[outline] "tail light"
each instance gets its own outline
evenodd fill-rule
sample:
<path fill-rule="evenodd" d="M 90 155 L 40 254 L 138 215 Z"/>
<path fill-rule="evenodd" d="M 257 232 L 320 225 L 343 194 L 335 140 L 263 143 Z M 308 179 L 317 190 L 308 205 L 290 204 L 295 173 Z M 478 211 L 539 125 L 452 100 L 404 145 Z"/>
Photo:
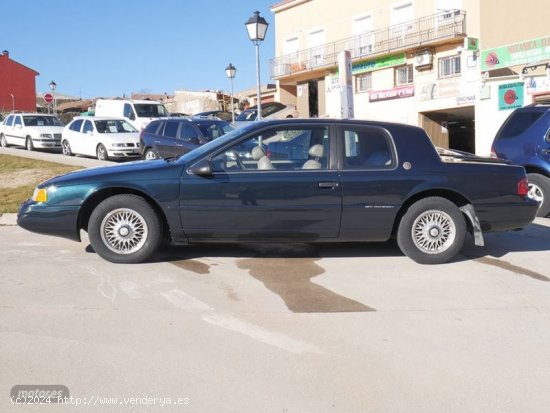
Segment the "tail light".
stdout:
<path fill-rule="evenodd" d="M 528 185 L 528 181 L 527 177 L 523 177 L 518 181 L 517 188 L 517 195 L 520 196 L 525 196 L 528 194 L 529 190 Z"/>

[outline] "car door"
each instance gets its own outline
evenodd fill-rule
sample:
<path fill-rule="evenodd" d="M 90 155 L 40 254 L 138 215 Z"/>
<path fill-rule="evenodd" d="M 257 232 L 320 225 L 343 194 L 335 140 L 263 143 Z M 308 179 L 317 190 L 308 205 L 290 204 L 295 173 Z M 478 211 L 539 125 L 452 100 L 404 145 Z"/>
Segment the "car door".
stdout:
<path fill-rule="evenodd" d="M 23 117 L 20 115 L 16 115 L 14 118 L 13 126 L 11 128 L 11 134 L 14 139 L 15 140 L 17 145 L 25 146 L 25 137 L 26 139 L 24 128 Z"/>
<path fill-rule="evenodd" d="M 180 200 L 180 211 L 183 228 L 190 241 L 203 241 L 217 239 L 228 239 L 246 241 L 260 240 L 299 241 L 338 238 L 341 213 L 341 188 L 337 170 L 331 168 L 329 153 L 331 136 L 329 124 L 282 124 L 269 125 L 208 157 L 212 170 L 212 176 L 203 177 L 187 173 L 183 176 Z M 311 134 L 315 157 L 303 163 L 311 162 L 314 167 L 309 169 L 292 169 L 289 162 L 270 161 L 265 149 L 271 140 L 289 139 L 304 133 Z"/>
<path fill-rule="evenodd" d="M 72 152 L 76 154 L 83 154 L 82 149 L 82 142 L 81 135 L 80 131 L 83 123 L 83 119 L 75 119 L 63 132 L 63 139 L 68 141 Z"/>
<path fill-rule="evenodd" d="M 164 158 L 169 157 L 175 156 L 177 152 L 177 148 L 178 140 L 177 138 L 180 120 L 167 120 L 161 127 L 155 140 L 156 147 L 160 157 Z"/>
<path fill-rule="evenodd" d="M 96 150 L 98 141 L 97 136 L 94 135 L 94 128 L 93 124 L 91 120 L 86 119 L 83 124 L 81 132 L 78 137 L 81 143 L 82 153 L 88 156 L 96 156 Z"/>
<path fill-rule="evenodd" d="M 390 237 L 393 224 L 396 215 L 403 200 L 403 194 L 408 193 L 410 188 L 414 183 L 403 178 L 397 167 L 397 156 L 392 137 L 386 129 L 376 126 L 370 126 L 351 124 L 342 126 L 338 133 L 339 149 L 339 169 L 343 193 L 343 204 L 341 230 L 341 238 L 347 240 L 385 241 Z"/>
<path fill-rule="evenodd" d="M 4 133 L 8 144 L 10 144 L 19 145 L 20 143 L 18 139 L 14 137 L 13 132 L 13 124 L 15 116 L 13 115 L 9 115 L 4 122 Z"/>

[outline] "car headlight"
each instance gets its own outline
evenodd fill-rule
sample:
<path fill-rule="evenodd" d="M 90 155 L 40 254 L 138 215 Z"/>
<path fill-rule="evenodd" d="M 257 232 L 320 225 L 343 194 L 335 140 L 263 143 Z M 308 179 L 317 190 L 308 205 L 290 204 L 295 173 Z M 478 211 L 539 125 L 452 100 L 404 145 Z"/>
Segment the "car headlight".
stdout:
<path fill-rule="evenodd" d="M 43 133 L 39 135 L 41 136 L 39 137 L 43 138 L 52 139 L 52 135 L 47 133 Z"/>
<path fill-rule="evenodd" d="M 39 203 L 47 202 L 48 197 L 47 190 L 46 188 L 37 188 L 36 187 L 32 196 L 32 200 L 36 202 L 41 202 Z"/>

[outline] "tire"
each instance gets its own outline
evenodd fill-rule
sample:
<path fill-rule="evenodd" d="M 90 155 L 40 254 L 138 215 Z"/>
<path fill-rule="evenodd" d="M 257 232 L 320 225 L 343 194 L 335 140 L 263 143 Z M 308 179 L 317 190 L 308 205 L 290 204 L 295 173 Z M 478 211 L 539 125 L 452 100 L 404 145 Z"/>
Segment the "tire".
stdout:
<path fill-rule="evenodd" d="M 546 217 L 550 212 L 550 178 L 540 174 L 535 173 L 527 174 L 529 190 L 529 196 L 534 199 L 540 202 L 540 205 L 536 215 L 539 217 Z"/>
<path fill-rule="evenodd" d="M 33 151 L 34 149 L 32 138 L 29 136 L 26 137 L 25 146 L 28 151 Z"/>
<path fill-rule="evenodd" d="M 94 250 L 105 260 L 115 263 L 125 263 L 130 264 L 143 262 L 152 256 L 160 245 L 162 238 L 162 225 L 159 217 L 149 203 L 139 196 L 127 194 L 122 194 L 110 197 L 101 202 L 93 211 L 90 217 L 88 225 L 88 233 L 90 242 Z"/>
<path fill-rule="evenodd" d="M 63 155 L 68 156 L 72 156 L 73 154 L 71 150 L 69 142 L 67 140 L 63 140 L 62 143 L 62 151 Z"/>
<path fill-rule="evenodd" d="M 4 134 L 1 134 L 0 137 L 0 143 L 1 147 L 4 147 L 5 148 L 9 146 L 5 137 Z"/>
<path fill-rule="evenodd" d="M 400 221 L 397 233 L 397 243 L 403 253 L 416 262 L 422 264 L 438 264 L 447 262 L 457 255 L 463 247 L 466 231 L 466 222 L 462 213 L 456 205 L 449 200 L 439 197 L 431 197 L 422 199 L 411 205 Z"/>
<path fill-rule="evenodd" d="M 108 152 L 103 144 L 98 145 L 96 152 L 98 161 L 99 160 L 105 161 L 109 160 Z"/>
<path fill-rule="evenodd" d="M 145 151 L 144 158 L 146 160 L 150 160 L 157 159 L 159 158 L 153 149 L 150 148 Z"/>

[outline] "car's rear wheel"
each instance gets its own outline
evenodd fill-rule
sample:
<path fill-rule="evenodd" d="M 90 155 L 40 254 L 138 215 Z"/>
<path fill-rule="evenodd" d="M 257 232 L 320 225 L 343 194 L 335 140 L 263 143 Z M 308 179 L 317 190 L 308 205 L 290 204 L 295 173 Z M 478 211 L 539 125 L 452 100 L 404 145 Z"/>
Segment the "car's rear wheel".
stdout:
<path fill-rule="evenodd" d="M 99 144 L 101 145 L 98 145 L 96 153 L 97 155 L 97 159 L 100 160 L 105 161 L 109 159 L 107 150 L 103 144 Z"/>
<path fill-rule="evenodd" d="M 7 147 L 9 146 L 5 137 L 4 134 L 1 134 L 0 137 L 0 145 L 3 147 Z"/>
<path fill-rule="evenodd" d="M 34 149 L 32 138 L 29 136 L 26 137 L 25 146 L 28 151 L 33 151 Z"/>
<path fill-rule="evenodd" d="M 400 221 L 397 233 L 397 242 L 403 253 L 418 263 L 425 264 L 437 264 L 447 262 L 459 253 L 462 248 L 466 232 L 466 222 L 462 213 L 456 205 L 449 200 L 439 197 L 430 197 L 419 200 L 410 207 Z"/>
<path fill-rule="evenodd" d="M 63 155 L 68 156 L 72 156 L 73 154 L 69 143 L 67 140 L 63 140 L 62 143 L 62 151 Z"/>
<path fill-rule="evenodd" d="M 534 173 L 527 174 L 529 190 L 529 196 L 534 199 L 540 202 L 540 205 L 536 216 L 543 217 L 547 216 L 550 212 L 550 178 L 543 175 Z"/>
<path fill-rule="evenodd" d="M 149 160 L 157 159 L 158 157 L 154 150 L 152 149 L 147 149 L 145 153 L 144 159 Z"/>
<path fill-rule="evenodd" d="M 147 201 L 138 195 L 122 194 L 110 197 L 101 202 L 93 211 L 89 219 L 88 230 L 90 242 L 95 251 L 103 258 L 114 263 L 137 263 L 145 261 L 154 254 L 161 242 L 162 236 L 162 226 L 158 215 Z"/>

